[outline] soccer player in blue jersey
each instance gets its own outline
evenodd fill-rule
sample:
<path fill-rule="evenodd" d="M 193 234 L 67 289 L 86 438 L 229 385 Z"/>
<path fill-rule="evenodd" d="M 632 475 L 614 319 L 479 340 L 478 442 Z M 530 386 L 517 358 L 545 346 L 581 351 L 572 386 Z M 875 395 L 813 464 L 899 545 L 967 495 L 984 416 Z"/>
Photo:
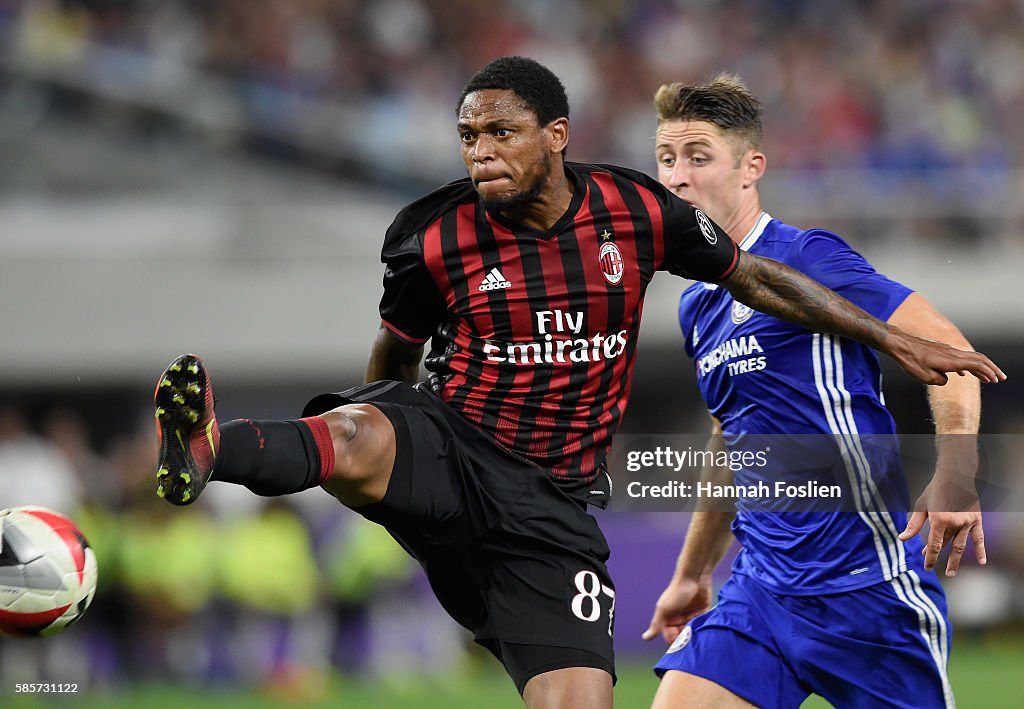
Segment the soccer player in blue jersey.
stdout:
<path fill-rule="evenodd" d="M 746 308 L 721 287 L 698 282 L 683 293 L 678 311 L 687 351 L 697 364 L 698 385 L 712 415 L 714 445 L 738 436 L 785 434 L 834 442 L 849 482 L 851 511 L 765 512 L 741 498 L 735 512 L 699 505 L 691 521 L 673 578 L 659 599 L 645 639 L 660 635 L 673 644 L 655 668 L 662 679 L 653 707 L 797 707 L 813 692 L 840 706 L 949 707 L 954 701 L 946 673 L 950 636 L 944 594 L 933 570 L 940 550 L 951 544 L 946 573 L 954 576 L 970 537 L 979 563 L 986 563 L 981 514 L 972 489 L 967 506 L 950 504 L 949 495 L 973 485 L 974 441 L 980 418 L 980 386 L 974 377 L 952 377 L 945 386 L 929 386 L 928 397 L 940 444 L 936 472 L 909 519 L 870 493 L 885 464 L 887 452 L 863 444 L 866 437 L 877 434 L 894 441 L 895 425 L 881 398 L 879 361 L 873 350 L 849 340 L 808 330 Z M 760 205 L 758 183 L 765 173 L 760 104 L 739 79 L 723 73 L 705 85 L 666 84 L 656 92 L 658 176 L 663 185 L 716 221 L 745 252 L 778 260 L 820 281 L 878 318 L 918 336 L 970 350 L 964 336 L 921 295 L 879 273 L 837 235 L 821 229 L 802 230 L 774 219 Z M 713 608 L 711 576 L 736 537 L 743 546 Z M 706 480 L 731 483 L 732 472 L 705 469 Z M 927 517 L 931 523 L 926 545 L 917 536 Z M 737 472 L 736 483 L 750 481 Z"/>

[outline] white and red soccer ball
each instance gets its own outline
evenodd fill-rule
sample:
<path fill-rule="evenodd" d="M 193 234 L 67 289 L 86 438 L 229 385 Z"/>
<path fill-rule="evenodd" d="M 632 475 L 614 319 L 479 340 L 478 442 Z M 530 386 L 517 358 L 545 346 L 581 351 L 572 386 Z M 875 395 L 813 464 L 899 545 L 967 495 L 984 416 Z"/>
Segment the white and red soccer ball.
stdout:
<path fill-rule="evenodd" d="M 0 634 L 18 636 L 43 636 L 55 634 L 78 619 L 91 603 L 97 584 L 97 564 L 95 555 L 84 536 L 74 523 L 61 514 L 42 507 L 26 506 L 0 510 Z"/>

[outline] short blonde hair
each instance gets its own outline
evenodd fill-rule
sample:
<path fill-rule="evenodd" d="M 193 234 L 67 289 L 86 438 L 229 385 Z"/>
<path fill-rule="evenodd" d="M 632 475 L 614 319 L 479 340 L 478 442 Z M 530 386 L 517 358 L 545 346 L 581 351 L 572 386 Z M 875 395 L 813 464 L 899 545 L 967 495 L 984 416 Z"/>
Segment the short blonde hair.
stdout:
<path fill-rule="evenodd" d="M 654 106 L 657 112 L 659 125 L 669 120 L 694 120 L 708 122 L 720 128 L 727 136 L 734 137 L 742 148 L 741 153 L 751 149 L 761 150 L 763 140 L 763 132 L 761 120 L 762 110 L 761 104 L 738 76 L 721 72 L 705 84 L 689 85 L 679 82 L 662 85 L 654 95 Z"/>

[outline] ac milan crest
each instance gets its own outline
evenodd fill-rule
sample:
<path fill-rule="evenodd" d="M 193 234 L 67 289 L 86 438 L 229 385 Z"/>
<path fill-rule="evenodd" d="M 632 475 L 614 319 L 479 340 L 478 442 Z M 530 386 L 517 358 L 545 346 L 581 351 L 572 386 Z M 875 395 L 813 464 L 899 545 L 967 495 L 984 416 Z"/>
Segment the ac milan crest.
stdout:
<path fill-rule="evenodd" d="M 622 279 L 624 271 L 624 262 L 620 251 L 614 242 L 607 242 L 601 245 L 599 257 L 599 261 L 602 272 L 606 280 L 612 285 L 618 284 Z"/>

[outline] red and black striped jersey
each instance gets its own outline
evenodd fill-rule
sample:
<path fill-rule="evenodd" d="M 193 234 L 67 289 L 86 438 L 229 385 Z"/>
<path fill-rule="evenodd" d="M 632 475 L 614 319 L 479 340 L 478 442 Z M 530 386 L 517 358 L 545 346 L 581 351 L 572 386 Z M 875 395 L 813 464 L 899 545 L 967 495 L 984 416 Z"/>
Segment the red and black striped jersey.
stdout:
<path fill-rule="evenodd" d="M 484 208 L 468 178 L 450 183 L 402 210 L 386 234 L 382 257 L 386 267 L 380 312 L 385 327 L 412 344 L 433 340 L 425 363 L 431 388 L 449 405 L 506 449 L 541 466 L 561 481 L 587 483 L 594 478 L 627 405 L 645 290 L 658 269 L 699 280 L 718 281 L 731 274 L 739 254 L 732 240 L 703 214 L 642 173 L 610 166 L 567 163 L 566 172 L 575 189 L 569 208 L 549 231 L 526 229 Z"/>

